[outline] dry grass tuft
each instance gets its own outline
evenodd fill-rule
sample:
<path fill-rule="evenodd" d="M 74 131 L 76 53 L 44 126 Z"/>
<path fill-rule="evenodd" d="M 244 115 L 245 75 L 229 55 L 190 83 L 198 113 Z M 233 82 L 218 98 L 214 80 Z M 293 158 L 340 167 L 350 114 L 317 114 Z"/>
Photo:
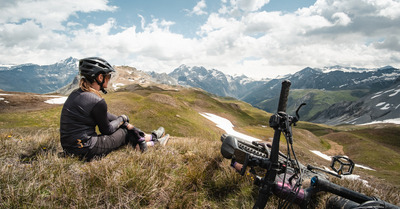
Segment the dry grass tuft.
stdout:
<path fill-rule="evenodd" d="M 241 192 L 241 187 L 251 187 L 249 182 L 235 174 L 229 167 L 229 163 L 223 160 L 219 152 L 219 142 L 195 138 L 171 138 L 167 147 L 156 147 L 143 154 L 135 151 L 129 147 L 122 148 L 101 159 L 85 163 L 76 158 L 57 156 L 61 149 L 59 143 L 59 137 L 56 129 L 46 129 L 35 131 L 19 130 L 21 131 L 2 130 L 0 134 L 1 150 L 0 208 L 23 208 L 27 207 L 62 208 L 133 208 L 186 208 L 221 207 L 232 202 L 225 199 L 234 197 Z"/>
<path fill-rule="evenodd" d="M 0 208 L 25 208 L 29 207 L 38 208 L 247 208 L 252 207 L 258 189 L 253 186 L 249 176 L 241 177 L 230 168 L 228 160 L 224 160 L 220 154 L 220 141 L 200 138 L 194 138 L 172 137 L 167 147 L 156 147 L 143 154 L 132 149 L 128 146 L 112 153 L 104 158 L 85 163 L 76 158 L 68 157 L 59 157 L 60 148 L 58 131 L 54 129 L 44 129 L 36 130 L 21 129 L 17 130 L 0 130 L 0 168 L 2 174 L 0 178 Z M 393 201 L 400 202 L 395 190 L 386 189 L 376 190 L 352 181 L 341 181 L 340 183 L 359 191 Z M 274 197 L 267 208 L 274 208 L 278 202 Z M 315 208 L 319 208 L 324 203 L 320 202 Z"/>

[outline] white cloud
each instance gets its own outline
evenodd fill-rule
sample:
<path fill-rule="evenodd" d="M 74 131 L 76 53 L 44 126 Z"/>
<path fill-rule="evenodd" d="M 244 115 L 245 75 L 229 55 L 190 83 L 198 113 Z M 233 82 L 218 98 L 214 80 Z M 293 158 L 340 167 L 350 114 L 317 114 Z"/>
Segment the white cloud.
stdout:
<path fill-rule="evenodd" d="M 227 1 L 221 1 L 222 5 L 222 6 L 219 10 L 219 14 L 228 14 L 234 17 L 239 17 L 247 13 L 259 11 L 262 7 L 269 3 L 269 0 L 230 0 L 229 2 Z"/>
<path fill-rule="evenodd" d="M 384 16 L 382 17 L 387 17 L 394 20 L 395 19 L 400 17 L 400 3 L 399 1 L 391 0 L 383 0 L 375 2 L 377 6 L 379 13 L 379 15 Z"/>
<path fill-rule="evenodd" d="M 207 7 L 205 0 L 200 0 L 191 11 L 187 11 L 189 15 L 206 15 L 208 14 L 205 10 Z"/>
<path fill-rule="evenodd" d="M 114 11 L 115 7 L 107 5 L 108 1 L 102 0 L 74 1 L 62 0 L 55 1 L 49 0 L 39 0 L 35 1 L 27 0 L 15 0 L 6 2 L 0 14 L 0 50 L 7 53 L 2 54 L 0 62 L 7 63 L 24 63 L 28 62 L 39 63 L 47 63 L 65 57 L 77 55 L 76 51 L 83 51 L 82 49 L 85 45 L 78 46 L 75 44 L 77 37 L 68 37 L 65 33 L 71 32 L 73 34 L 78 33 L 70 28 L 79 24 L 73 22 L 66 22 L 70 16 L 74 15 L 78 12 L 109 11 Z M 79 47 L 71 49 L 70 44 Z M 88 29 L 95 27 L 92 23 Z"/>
<path fill-rule="evenodd" d="M 108 4 L 107 0 L 91 0 L 79 1 L 59 0 L 55 1 L 51 0 L 39 0 L 35 1 L 29 0 L 16 0 L 12 3 L 7 4 L 2 10 L 0 14 L 0 23 L 17 23 L 24 20 L 33 20 L 44 28 L 48 28 L 52 30 L 63 30 L 64 26 L 61 24 L 65 21 L 72 15 L 78 12 L 87 12 L 85 13 L 96 11 L 114 11 L 116 7 L 106 5 Z"/>
<path fill-rule="evenodd" d="M 4 45 L 8 47 L 11 47 L 16 45 L 20 45 L 29 44 L 28 42 L 36 42 L 42 31 L 40 27 L 33 21 L 28 21 L 18 25 L 16 24 L 3 24 L 0 30 L 1 35 L 0 36 L 2 45 Z"/>
<path fill-rule="evenodd" d="M 351 21 L 350 17 L 346 14 L 342 12 L 337 12 L 332 15 L 332 19 L 334 19 L 336 25 L 340 25 L 345 26 L 351 23 Z"/>
<path fill-rule="evenodd" d="M 106 11 L 114 11 L 115 7 L 102 0 L 94 0 L 69 3 L 63 1 L 7 1 L 0 15 L 0 64 L 33 62 L 40 64 L 51 63 L 70 56 L 79 58 L 87 56 L 100 56 L 117 65 L 130 65 L 143 70 L 152 70 L 162 72 L 169 72 L 182 64 L 202 66 L 217 69 L 230 74 L 244 74 L 255 77 L 273 77 L 297 71 L 305 67 L 319 67 L 335 65 L 343 65 L 359 67 L 379 67 L 387 65 L 398 66 L 400 59 L 400 29 L 398 25 L 400 18 L 399 2 L 391 0 L 318 0 L 314 5 L 289 13 L 263 11 L 262 8 L 270 1 L 242 0 L 221 0 L 221 6 L 217 13 L 209 13 L 206 21 L 196 31 L 197 36 L 189 38 L 177 33 L 172 32 L 170 28 L 178 26 L 176 22 L 159 17 L 146 20 L 142 15 L 137 14 L 141 21 L 140 26 L 120 26 L 116 19 L 109 17 L 105 23 L 83 25 L 76 20 L 79 12 Z M 192 11 L 206 11 L 205 1 L 201 0 Z M 32 11 L 40 6 L 45 7 L 40 11 Z M 69 17 L 75 17 L 73 21 L 69 21 Z M 52 11 L 57 14 L 46 14 Z"/>
<path fill-rule="evenodd" d="M 395 36 L 390 36 L 381 42 L 379 42 L 375 43 L 375 47 L 378 49 L 387 49 L 400 52 L 400 38 Z"/>
<path fill-rule="evenodd" d="M 139 18 L 140 16 L 141 22 L 141 28 L 144 29 L 145 27 L 145 23 L 146 25 L 145 19 L 142 15 L 138 14 Z"/>
<path fill-rule="evenodd" d="M 269 0 L 237 0 L 237 2 L 236 3 L 238 8 L 244 11 L 256 11 L 260 9 L 265 5 L 269 3 Z"/>

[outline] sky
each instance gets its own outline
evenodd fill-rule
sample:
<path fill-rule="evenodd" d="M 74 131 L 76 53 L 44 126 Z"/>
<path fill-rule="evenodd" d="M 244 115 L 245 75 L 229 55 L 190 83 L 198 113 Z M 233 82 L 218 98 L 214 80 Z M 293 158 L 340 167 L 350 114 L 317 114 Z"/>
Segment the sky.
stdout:
<path fill-rule="evenodd" d="M 208 69 L 216 69 L 230 75 L 245 75 L 256 79 L 271 78 L 294 73 L 307 67 L 320 68 L 338 65 L 363 68 L 377 68 L 389 65 L 400 68 L 400 0 L 205 0 L 83 0 L 0 0 L 0 64 L 22 64 L 26 63 L 51 64 L 70 57 L 81 58 L 93 56 L 103 57 L 113 65 L 128 65 L 144 71 L 164 72 L 169 73 L 183 64 L 190 66 L 202 66 Z"/>

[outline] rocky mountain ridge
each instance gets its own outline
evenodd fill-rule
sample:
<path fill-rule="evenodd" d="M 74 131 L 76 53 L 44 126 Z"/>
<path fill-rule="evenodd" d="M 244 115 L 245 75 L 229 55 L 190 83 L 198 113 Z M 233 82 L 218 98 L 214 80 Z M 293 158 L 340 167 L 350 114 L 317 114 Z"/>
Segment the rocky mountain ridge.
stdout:
<path fill-rule="evenodd" d="M 334 104 L 325 110 L 320 112 L 310 119 L 312 122 L 323 123 L 330 125 L 347 124 L 363 124 L 385 122 L 400 123 L 400 79 L 396 84 L 384 90 L 371 94 L 365 96 L 356 101 L 345 101 Z"/>
<path fill-rule="evenodd" d="M 254 88 L 267 82 L 270 79 L 255 80 L 244 75 L 237 76 L 233 76 L 225 74 L 219 70 L 213 69 L 209 70 L 203 67 L 194 66 L 190 67 L 185 65 L 181 65 L 168 74 L 158 74 L 154 72 L 149 73 L 158 81 L 165 84 L 187 86 L 199 88 L 219 96 L 241 98 Z"/>
<path fill-rule="evenodd" d="M 389 66 L 375 69 L 355 68 L 341 68 L 337 70 L 329 68 L 325 68 L 325 70 L 312 68 L 308 67 L 292 75 L 285 76 L 284 78 L 278 79 L 274 79 L 254 89 L 245 96 L 240 99 L 250 103 L 256 106 L 266 100 L 276 97 L 279 93 L 280 85 L 279 85 L 282 80 L 286 79 L 290 80 L 292 84 L 291 89 L 311 89 L 334 90 L 345 90 L 366 89 L 371 93 L 377 92 L 383 89 L 388 88 L 393 85 L 400 76 L 400 70 Z"/>
<path fill-rule="evenodd" d="M 27 92 L 36 93 L 47 93 L 52 92 L 69 84 L 74 78 L 78 73 L 77 65 L 78 59 L 70 57 L 54 64 L 48 65 L 26 64 L 11 66 L 0 66 L 0 89 L 7 91 Z"/>

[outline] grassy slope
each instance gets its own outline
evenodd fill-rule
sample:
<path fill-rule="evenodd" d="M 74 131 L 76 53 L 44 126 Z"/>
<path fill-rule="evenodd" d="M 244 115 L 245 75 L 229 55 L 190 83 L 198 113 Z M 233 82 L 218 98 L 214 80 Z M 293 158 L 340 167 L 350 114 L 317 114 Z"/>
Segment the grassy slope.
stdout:
<path fill-rule="evenodd" d="M 400 134 L 400 127 L 390 125 L 388 126 L 381 126 L 359 127 L 355 129 L 350 129 L 347 127 L 348 130 L 329 134 L 322 137 L 324 138 L 335 141 L 343 145 L 345 153 L 357 163 L 367 165 L 376 170 L 377 171 L 365 171 L 369 174 L 373 175 L 390 182 L 396 185 L 400 185 L 400 142 L 399 138 Z"/>
<path fill-rule="evenodd" d="M 331 127 L 322 125 L 307 123 L 301 123 L 299 127 L 309 130 L 318 136 L 320 136 L 321 141 L 333 141 L 338 143 L 343 146 L 344 152 L 354 161 L 359 164 L 366 165 L 376 170 L 377 171 L 371 171 L 360 169 L 363 172 L 377 177 L 382 180 L 386 181 L 390 184 L 394 184 L 398 188 L 400 188 L 400 142 L 399 138 L 400 134 L 400 127 L 397 125 L 381 125 L 359 126 L 347 126 Z"/>
<path fill-rule="evenodd" d="M 159 91 L 157 92 L 144 90 L 136 93 L 126 92 L 119 92 L 109 95 L 107 99 L 110 111 L 118 115 L 123 113 L 128 114 L 133 124 L 139 127 L 144 131 L 149 132 L 159 126 L 164 126 L 169 133 L 174 136 L 218 138 L 221 131 L 198 113 L 202 112 L 214 113 L 229 119 L 237 126 L 241 126 L 257 124 L 267 124 L 267 118 L 265 112 L 255 109 L 245 103 L 236 101 L 232 102 L 222 99 L 214 98 L 202 91 L 191 90 L 171 91 Z"/>
<path fill-rule="evenodd" d="M 91 208 L 119 207 L 172 208 L 202 208 L 206 207 L 217 208 L 248 208 L 252 206 L 257 190 L 253 187 L 249 177 L 241 177 L 230 169 L 228 160 L 224 160 L 219 152 L 220 146 L 219 137 L 222 132 L 211 122 L 201 116 L 198 112 L 209 112 L 230 119 L 240 131 L 264 139 L 274 136 L 272 129 L 263 127 L 268 124 L 269 114 L 254 108 L 245 103 L 225 98 L 215 98 L 201 91 L 190 90 L 172 91 L 159 91 L 142 90 L 133 92 L 115 92 L 105 96 L 110 112 L 117 114 L 128 114 L 133 124 L 148 132 L 162 125 L 173 136 L 167 147 L 152 149 L 147 153 L 142 154 L 127 147 L 112 153 L 105 158 L 88 163 L 84 163 L 74 158 L 61 158 L 56 155 L 60 150 L 58 127 L 61 106 L 39 111 L 19 113 L 0 113 L 0 167 L 2 174 L 0 178 L 0 208 L 30 207 L 63 208 L 68 207 Z M 312 155 L 308 150 L 312 149 L 325 150 L 329 148 L 328 140 L 335 140 L 328 133 L 362 134 L 354 130 L 342 130 L 301 122 L 295 132 L 295 147 L 301 162 L 328 163 Z M 384 193 L 385 192 L 373 193 L 361 185 L 340 182 L 351 188 L 375 195 L 387 200 L 400 202 L 398 192 Z M 400 172 L 381 167 L 396 176 Z M 398 146 L 386 141 L 381 143 Z M 352 146 L 340 141 L 346 147 Z M 276 204 L 272 203 L 269 208 Z"/>
<path fill-rule="evenodd" d="M 185 90 L 179 92 L 171 91 L 152 91 L 142 90 L 135 92 L 117 92 L 105 96 L 111 112 L 118 114 L 127 113 L 135 125 L 148 132 L 161 125 L 173 136 L 167 148 L 151 149 L 148 153 L 142 154 L 127 147 L 113 153 L 101 160 L 85 163 L 73 158 L 59 158 L 57 153 L 61 151 L 58 129 L 61 106 L 40 111 L 30 112 L 6 113 L 0 114 L 1 127 L 0 132 L 0 168 L 2 172 L 0 179 L 0 204 L 2 208 L 36 207 L 59 208 L 72 207 L 87 208 L 110 207 L 167 207 L 176 208 L 205 207 L 249 207 L 252 202 L 253 186 L 248 180 L 237 175 L 230 169 L 229 162 L 223 159 L 219 152 L 220 146 L 219 136 L 222 132 L 211 122 L 200 115 L 198 110 L 226 116 L 236 124 L 265 123 L 265 112 L 253 109 L 245 112 L 240 108 L 251 109 L 248 104 L 215 99 L 201 91 Z"/>
<path fill-rule="evenodd" d="M 4 128 L 27 127 L 59 127 L 59 117 L 61 110 L 62 106 L 58 106 L 53 108 L 37 111 L 31 111 L 26 113 L 24 112 L 2 113 L 0 119 L 0 127 Z"/>

